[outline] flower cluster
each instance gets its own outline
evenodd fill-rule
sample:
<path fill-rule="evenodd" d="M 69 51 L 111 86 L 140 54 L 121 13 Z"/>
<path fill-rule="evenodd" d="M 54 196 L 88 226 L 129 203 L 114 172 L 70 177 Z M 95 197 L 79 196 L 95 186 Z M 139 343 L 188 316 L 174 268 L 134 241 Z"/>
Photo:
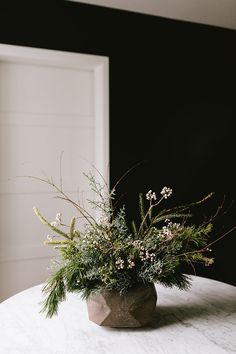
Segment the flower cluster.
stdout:
<path fill-rule="evenodd" d="M 195 203 L 183 206 L 178 206 L 171 209 L 161 209 L 159 204 L 172 195 L 172 189 L 166 186 L 161 189 L 159 201 L 156 193 L 150 189 L 145 195 L 145 199 L 140 192 L 139 199 L 139 207 L 140 215 L 139 219 L 130 221 L 126 215 L 125 206 L 117 210 L 114 206 L 115 188 L 110 190 L 105 182 L 103 186 L 95 180 L 93 174 L 87 174 L 91 189 L 97 194 L 97 199 L 91 202 L 100 216 L 95 218 L 86 211 L 76 202 L 71 200 L 60 188 L 56 187 L 64 199 L 73 204 L 79 214 L 73 217 L 67 231 L 63 231 L 67 225 L 62 224 L 62 216 L 59 212 L 53 222 L 48 222 L 36 207 L 34 210 L 39 219 L 50 228 L 54 235 L 47 237 L 46 243 L 58 249 L 60 260 L 59 265 L 52 274 L 43 291 L 47 295 L 43 308 L 49 317 L 57 312 L 59 303 L 64 299 L 67 291 L 74 292 L 80 292 L 82 296 L 86 298 L 92 294 L 104 290 L 115 290 L 123 293 L 139 283 L 158 282 L 167 286 L 175 286 L 185 290 L 189 285 L 189 278 L 181 272 L 181 264 L 187 262 L 193 268 L 195 263 L 211 264 L 214 260 L 205 255 L 209 249 L 207 241 L 212 225 L 208 223 L 198 226 L 185 223 L 190 216 L 190 206 L 201 203 L 208 199 L 210 195 Z M 76 226 L 76 219 L 82 216 L 84 224 L 80 230 Z M 56 186 L 49 181 L 53 188 Z"/>
<path fill-rule="evenodd" d="M 165 188 L 164 186 L 161 192 L 162 197 L 163 195 L 163 198 L 167 199 L 172 193 L 172 189 L 168 187 L 165 186 Z"/>
<path fill-rule="evenodd" d="M 124 260 L 119 257 L 116 261 L 115 264 L 116 264 L 118 269 L 123 269 L 124 267 Z"/>
<path fill-rule="evenodd" d="M 147 194 L 146 192 L 146 199 L 149 200 L 157 200 L 156 193 L 151 190 L 149 190 Z"/>
<path fill-rule="evenodd" d="M 57 213 L 55 219 L 55 221 L 51 222 L 51 225 L 57 227 L 61 225 L 61 221 L 62 215 L 61 213 Z"/>

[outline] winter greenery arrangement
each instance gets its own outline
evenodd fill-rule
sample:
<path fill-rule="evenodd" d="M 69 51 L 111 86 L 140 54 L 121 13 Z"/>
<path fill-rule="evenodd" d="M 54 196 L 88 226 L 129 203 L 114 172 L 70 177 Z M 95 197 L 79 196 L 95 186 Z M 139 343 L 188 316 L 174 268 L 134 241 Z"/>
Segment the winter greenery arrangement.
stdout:
<path fill-rule="evenodd" d="M 137 196 L 138 207 L 140 212 L 140 220 L 129 225 L 126 219 L 125 205 L 117 210 L 115 201 L 117 184 L 111 190 L 104 179 L 96 180 L 93 173 L 87 173 L 86 177 L 92 190 L 96 196 L 95 200 L 89 201 L 99 216 L 95 218 L 78 203 L 70 199 L 61 188 L 57 186 L 50 180 L 43 180 L 51 185 L 59 193 L 59 197 L 73 205 L 78 215 L 73 217 L 65 232 L 66 225 L 62 223 L 62 215 L 57 213 L 55 221 L 49 222 L 35 206 L 34 211 L 40 220 L 51 229 L 54 235 L 47 237 L 46 244 L 59 249 L 59 258 L 54 260 L 54 269 L 43 290 L 45 296 L 42 309 L 49 318 L 57 313 L 59 304 L 66 299 L 66 292 L 79 292 L 84 299 L 103 290 L 115 290 L 122 294 L 139 283 L 159 283 L 168 287 L 176 286 L 181 289 L 187 289 L 190 285 L 190 278 L 181 272 L 181 264 L 188 263 L 194 268 L 194 263 L 202 263 L 207 266 L 213 263 L 213 259 L 207 256 L 209 250 L 209 235 L 212 229 L 212 224 L 207 222 L 197 226 L 187 222 L 191 216 L 190 210 L 192 206 L 200 204 L 210 198 L 211 194 L 197 202 L 186 205 L 177 206 L 170 209 L 166 208 L 160 208 L 161 203 L 165 204 L 172 193 L 172 188 L 164 187 L 161 191 L 159 197 L 151 189 L 146 194 Z M 84 222 L 82 229 L 77 229 L 77 224 L 81 226 L 81 217 Z"/>

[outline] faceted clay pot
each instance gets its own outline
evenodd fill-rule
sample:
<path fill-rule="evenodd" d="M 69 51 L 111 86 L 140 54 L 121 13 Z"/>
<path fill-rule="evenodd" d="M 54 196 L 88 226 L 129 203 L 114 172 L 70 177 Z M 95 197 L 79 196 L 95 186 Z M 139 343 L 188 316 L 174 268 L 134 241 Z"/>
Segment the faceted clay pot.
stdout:
<path fill-rule="evenodd" d="M 89 319 L 99 325 L 113 327 L 141 327 L 149 323 L 152 319 L 155 313 L 157 296 L 156 290 L 154 284 L 140 284 L 130 289 L 127 293 L 121 295 L 115 291 L 103 291 L 93 296 L 90 296 L 87 300 L 87 307 Z"/>

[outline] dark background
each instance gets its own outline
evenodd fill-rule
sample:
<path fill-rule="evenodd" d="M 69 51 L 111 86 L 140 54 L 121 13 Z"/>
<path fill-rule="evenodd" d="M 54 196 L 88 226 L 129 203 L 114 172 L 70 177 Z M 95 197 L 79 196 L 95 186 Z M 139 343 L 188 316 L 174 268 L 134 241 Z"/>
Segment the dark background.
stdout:
<path fill-rule="evenodd" d="M 235 92 L 236 74 L 236 58 L 235 49 L 236 31 L 180 21 L 64 1 L 9 2 L 0 6 L 0 42 L 10 44 L 102 55 L 108 56 L 110 60 L 110 163 L 111 185 L 128 169 L 141 162 L 123 181 L 117 191 L 118 195 L 125 194 L 122 201 L 127 205 L 129 215 L 136 218 L 137 198 L 139 191 L 145 193 L 151 188 L 158 193 L 164 185 L 172 187 L 174 191 L 173 196 L 165 202 L 167 207 L 181 203 L 186 203 L 200 199 L 209 192 L 214 191 L 215 195 L 205 206 L 194 211 L 194 222 L 200 221 L 215 214 L 218 207 L 223 203 L 222 211 L 216 220 L 212 240 L 226 232 L 236 224 L 235 148 L 235 130 L 236 108 Z M 236 285 L 235 264 L 236 230 L 214 246 L 212 255 L 216 257 L 215 264 L 209 268 L 197 267 L 197 274 Z M 185 269 L 186 272 L 192 273 L 192 269 Z"/>

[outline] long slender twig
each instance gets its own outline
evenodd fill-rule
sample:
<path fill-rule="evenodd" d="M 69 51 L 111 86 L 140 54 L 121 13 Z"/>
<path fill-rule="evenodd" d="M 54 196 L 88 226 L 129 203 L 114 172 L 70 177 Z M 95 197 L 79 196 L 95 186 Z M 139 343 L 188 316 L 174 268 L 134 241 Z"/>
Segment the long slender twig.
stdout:
<path fill-rule="evenodd" d="M 29 176 L 20 176 L 26 178 L 31 178 L 45 183 L 49 185 L 54 188 L 57 192 L 63 196 L 63 197 L 58 196 L 58 198 L 65 200 L 72 204 L 77 210 L 79 212 L 80 212 L 83 217 L 88 221 L 91 226 L 94 226 L 92 222 L 90 221 L 93 220 L 95 224 L 96 222 L 96 221 L 90 213 L 85 209 L 79 205 L 74 201 L 62 190 L 54 183 L 52 179 L 50 181 L 49 179 L 47 180 L 39 177 L 33 176 L 27 175 Z"/>
<path fill-rule="evenodd" d="M 215 240 L 209 243 L 205 246 L 202 248 L 198 250 L 190 251 L 182 253 L 177 255 L 178 257 L 183 256 L 185 256 L 189 254 L 200 253 L 207 251 L 211 246 L 219 241 L 225 237 L 229 234 L 236 229 L 236 225 L 222 235 Z"/>

